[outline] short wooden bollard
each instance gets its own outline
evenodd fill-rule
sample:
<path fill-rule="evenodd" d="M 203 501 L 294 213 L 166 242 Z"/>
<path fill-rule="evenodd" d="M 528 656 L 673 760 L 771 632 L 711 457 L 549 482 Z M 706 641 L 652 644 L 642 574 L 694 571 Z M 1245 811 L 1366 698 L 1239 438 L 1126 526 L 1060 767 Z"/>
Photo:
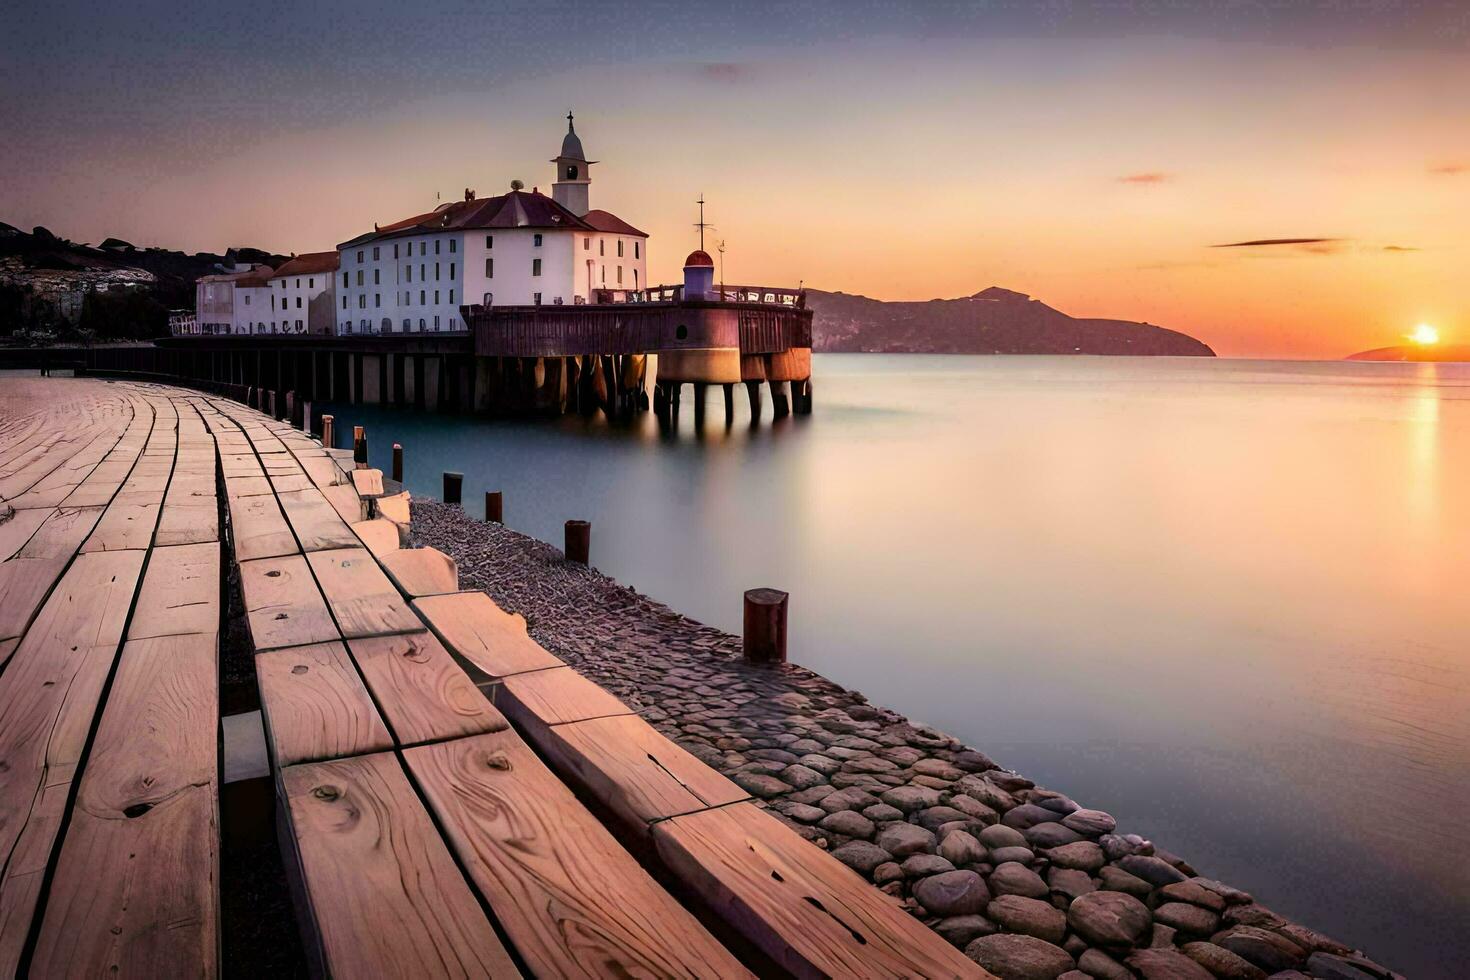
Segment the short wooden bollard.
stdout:
<path fill-rule="evenodd" d="M 463 474 L 446 470 L 443 474 L 443 503 L 457 505 L 461 504 Z"/>
<path fill-rule="evenodd" d="M 303 400 L 301 404 L 302 406 L 301 430 L 309 434 L 312 430 L 312 404 L 310 400 Z"/>
<path fill-rule="evenodd" d="M 503 495 L 501 491 L 485 491 L 485 517 L 486 521 L 497 523 L 503 523 Z"/>
<path fill-rule="evenodd" d="M 394 443 L 392 449 L 393 454 L 392 461 L 392 470 L 391 479 L 401 484 L 403 480 L 403 450 L 401 444 Z"/>
<path fill-rule="evenodd" d="M 780 663 L 787 661 L 787 626 L 789 594 L 776 589 L 758 588 L 744 592 L 743 649 L 745 660 L 754 663 Z"/>
<path fill-rule="evenodd" d="M 355 468 L 362 469 L 368 468 L 368 444 L 364 426 L 354 426 L 354 456 Z"/>
<path fill-rule="evenodd" d="M 323 448 L 334 448 L 334 432 L 333 428 L 334 420 L 334 416 L 329 414 L 322 415 L 322 436 L 321 440 Z"/>
<path fill-rule="evenodd" d="M 585 565 L 589 564 L 590 550 L 590 522 L 583 520 L 568 520 L 565 524 L 565 540 L 564 553 L 567 561 Z"/>

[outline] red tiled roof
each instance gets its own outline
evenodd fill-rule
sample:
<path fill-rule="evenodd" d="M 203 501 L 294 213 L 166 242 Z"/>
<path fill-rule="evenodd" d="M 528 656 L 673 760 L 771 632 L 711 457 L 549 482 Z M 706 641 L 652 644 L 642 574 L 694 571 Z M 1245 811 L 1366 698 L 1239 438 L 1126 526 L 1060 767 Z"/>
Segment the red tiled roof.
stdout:
<path fill-rule="evenodd" d="M 198 282 L 231 282 L 239 286 L 263 286 L 273 273 L 272 269 L 265 265 L 260 265 L 252 269 L 239 272 L 217 274 L 198 278 Z"/>
<path fill-rule="evenodd" d="M 595 229 L 602 232 L 648 238 L 647 234 L 607 211 L 598 209 L 589 211 L 582 219 Z"/>
<path fill-rule="evenodd" d="M 512 191 L 504 195 L 476 200 L 450 202 L 432 211 L 378 227 L 373 233 L 368 233 L 341 244 L 338 248 L 349 248 L 374 239 L 457 230 L 529 228 L 540 229 L 571 229 L 587 231 L 602 230 L 582 219 L 546 195 L 521 191 Z"/>
<path fill-rule="evenodd" d="M 701 250 L 696 250 L 688 255 L 684 264 L 685 268 L 696 267 L 713 267 L 714 263 L 710 256 L 705 252 Z"/>
<path fill-rule="evenodd" d="M 305 253 L 295 256 L 280 267 L 270 278 L 279 278 L 287 276 L 313 274 L 336 271 L 339 267 L 340 253 L 334 250 L 325 252 Z"/>

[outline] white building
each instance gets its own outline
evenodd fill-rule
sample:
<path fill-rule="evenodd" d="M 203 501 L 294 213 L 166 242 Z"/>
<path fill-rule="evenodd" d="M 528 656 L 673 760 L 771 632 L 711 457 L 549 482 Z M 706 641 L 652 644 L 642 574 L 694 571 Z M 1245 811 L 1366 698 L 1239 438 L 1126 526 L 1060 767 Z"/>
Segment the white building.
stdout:
<path fill-rule="evenodd" d="M 202 277 L 196 283 L 196 321 L 198 332 L 205 334 L 234 334 L 255 332 L 254 324 L 265 320 L 270 308 L 270 297 L 267 281 L 274 271 L 267 265 L 249 265 L 226 273 Z"/>
<path fill-rule="evenodd" d="M 260 320 L 250 332 L 259 333 L 331 333 L 336 320 L 335 283 L 340 254 L 335 251 L 299 254 L 283 265 L 267 280 L 269 320 Z"/>
<path fill-rule="evenodd" d="M 502 305 L 577 304 L 589 302 L 597 289 L 636 291 L 647 287 L 647 234 L 606 211 L 590 209 L 590 166 L 569 116 L 569 127 L 558 156 L 551 196 L 519 190 L 481 200 L 468 189 L 463 201 L 450 202 L 432 211 L 383 226 L 340 245 L 341 262 L 336 279 L 336 322 L 339 333 L 464 330 L 458 307 L 469 302 Z"/>

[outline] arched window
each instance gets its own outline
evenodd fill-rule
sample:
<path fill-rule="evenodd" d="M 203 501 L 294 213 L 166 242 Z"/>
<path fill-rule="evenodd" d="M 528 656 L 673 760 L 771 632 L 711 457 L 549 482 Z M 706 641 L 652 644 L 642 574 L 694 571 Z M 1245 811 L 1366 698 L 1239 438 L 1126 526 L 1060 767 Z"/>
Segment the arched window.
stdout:
<path fill-rule="evenodd" d="M 419 330 L 422 331 L 426 329 L 426 321 L 422 317 L 419 321 Z"/>
<path fill-rule="evenodd" d="M 568 165 L 566 168 L 566 180 L 576 180 L 578 176 L 578 168 L 574 165 Z"/>

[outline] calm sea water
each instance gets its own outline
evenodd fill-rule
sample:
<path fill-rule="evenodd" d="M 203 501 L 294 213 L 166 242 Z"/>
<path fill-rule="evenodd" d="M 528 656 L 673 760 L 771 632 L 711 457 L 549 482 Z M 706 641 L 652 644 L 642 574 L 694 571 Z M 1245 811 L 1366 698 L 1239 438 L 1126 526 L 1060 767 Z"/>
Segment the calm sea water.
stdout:
<path fill-rule="evenodd" d="M 695 433 L 688 389 L 678 434 L 662 435 L 651 415 L 624 429 L 591 419 L 507 423 L 337 405 L 338 425 L 367 424 L 374 463 L 387 470 L 392 441 L 405 444 L 410 489 L 437 497 L 443 469 L 463 470 L 468 508 L 478 516 L 484 489 L 503 489 L 508 525 L 559 545 L 565 518 L 590 518 L 596 567 L 696 618 L 739 632 L 743 589 L 770 585 L 791 591 L 791 658 L 968 741 L 1007 765 L 1096 808 L 1287 914 L 1359 946 L 1411 975 L 1454 975 L 1470 950 L 1470 366 L 1147 359 L 829 355 L 815 359 L 815 415 L 750 429 L 744 406 L 728 431 L 716 391 L 703 433 Z"/>

